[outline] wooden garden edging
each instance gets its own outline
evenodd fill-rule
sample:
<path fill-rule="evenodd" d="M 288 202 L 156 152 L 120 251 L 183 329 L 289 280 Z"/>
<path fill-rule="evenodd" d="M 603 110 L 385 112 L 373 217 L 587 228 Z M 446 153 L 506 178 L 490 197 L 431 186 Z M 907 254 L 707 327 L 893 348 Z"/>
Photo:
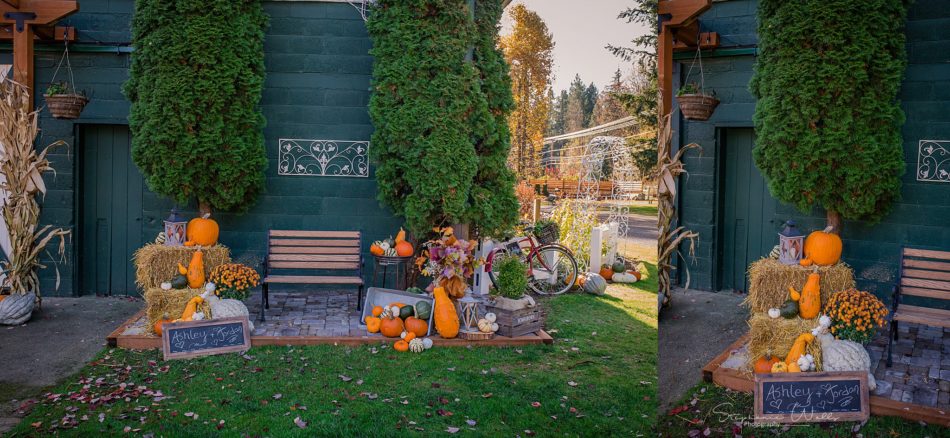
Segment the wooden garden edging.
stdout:
<path fill-rule="evenodd" d="M 896 401 L 889 398 L 871 395 L 869 401 L 872 415 L 900 417 L 909 420 L 950 427 L 950 413 L 940 409 L 915 404 Z M 703 380 L 737 391 L 751 393 L 754 387 L 754 382 L 748 374 L 732 369 L 719 367 L 723 362 L 728 359 L 732 351 L 742 347 L 749 339 L 750 334 L 746 333 L 703 367 L 702 372 Z"/>

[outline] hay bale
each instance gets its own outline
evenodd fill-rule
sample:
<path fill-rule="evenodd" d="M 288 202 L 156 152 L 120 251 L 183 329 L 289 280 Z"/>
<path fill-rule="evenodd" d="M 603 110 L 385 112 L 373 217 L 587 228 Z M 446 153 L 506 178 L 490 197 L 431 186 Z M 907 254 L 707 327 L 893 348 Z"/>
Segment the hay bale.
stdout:
<path fill-rule="evenodd" d="M 161 244 L 147 244 L 136 251 L 133 258 L 136 268 L 136 284 L 144 290 L 152 288 L 158 288 L 162 282 L 168 282 L 177 272 L 177 264 L 181 263 L 187 267 L 196 249 L 197 248 L 180 246 L 174 247 Z M 207 273 L 217 266 L 231 262 L 229 248 L 219 244 L 214 246 L 202 248 L 204 256 L 203 261 Z"/>
<path fill-rule="evenodd" d="M 817 318 L 805 320 L 798 317 L 789 319 L 781 318 L 771 318 L 765 313 L 754 313 L 748 323 L 750 327 L 750 339 L 748 345 L 749 370 L 755 361 L 767 353 L 780 358 L 785 358 L 797 337 L 803 333 L 809 332 L 818 325 Z M 821 370 L 821 349 L 817 339 L 806 348 L 806 352 L 814 356 L 817 369 Z"/>
<path fill-rule="evenodd" d="M 774 259 L 764 258 L 750 264 L 749 270 L 749 287 L 748 294 L 743 303 L 749 306 L 752 312 L 767 312 L 768 309 L 781 307 L 789 297 L 788 286 L 801 290 L 813 268 L 796 265 L 785 265 Z M 818 271 L 821 277 L 820 284 L 822 304 L 826 303 L 832 294 L 855 287 L 854 275 L 852 269 L 846 264 L 842 262 L 835 265 L 818 267 Z"/>
<path fill-rule="evenodd" d="M 166 314 L 173 319 L 180 318 L 189 300 L 204 293 L 204 289 L 175 289 L 166 291 L 157 287 L 145 289 L 143 296 L 146 303 L 146 311 L 148 332 L 151 333 L 154 324 Z M 198 306 L 198 311 L 203 312 L 207 315 L 210 315 L 210 306 L 207 302 Z"/>

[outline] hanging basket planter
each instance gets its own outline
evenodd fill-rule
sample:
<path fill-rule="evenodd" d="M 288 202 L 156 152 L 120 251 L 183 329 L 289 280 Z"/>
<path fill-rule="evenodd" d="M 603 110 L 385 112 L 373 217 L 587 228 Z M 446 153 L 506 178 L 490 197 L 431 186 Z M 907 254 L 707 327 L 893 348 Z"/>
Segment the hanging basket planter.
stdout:
<path fill-rule="evenodd" d="M 715 109 L 720 103 L 719 99 L 711 95 L 698 93 L 694 94 L 684 94 L 676 96 L 679 104 L 679 108 L 685 119 L 689 120 L 706 121 L 711 117 Z"/>
<path fill-rule="evenodd" d="M 81 94 L 53 94 L 44 96 L 47 105 L 53 117 L 57 119 L 67 119 L 71 120 L 78 119 L 84 107 L 89 102 L 88 98 Z"/>

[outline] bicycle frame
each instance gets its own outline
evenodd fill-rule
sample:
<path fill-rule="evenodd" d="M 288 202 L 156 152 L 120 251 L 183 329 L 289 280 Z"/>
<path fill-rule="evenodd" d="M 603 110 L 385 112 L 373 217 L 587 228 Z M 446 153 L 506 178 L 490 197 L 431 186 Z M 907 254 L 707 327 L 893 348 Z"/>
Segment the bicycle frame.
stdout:
<path fill-rule="evenodd" d="M 538 255 L 541 249 L 545 247 L 559 247 L 570 253 L 571 251 L 562 245 L 558 244 L 540 245 L 534 237 L 529 235 L 525 237 L 517 237 L 501 243 L 499 247 L 491 251 L 486 259 L 485 266 L 485 271 L 491 271 L 494 258 L 501 250 L 513 253 L 516 248 L 518 253 L 523 254 L 523 260 L 527 261 L 528 269 L 527 273 L 528 277 L 535 276 L 530 262 L 533 257 L 537 257 L 542 267 L 550 271 L 550 267 L 546 265 L 546 261 Z M 526 249 L 528 254 L 524 254 Z M 522 244 L 527 243 L 527 245 Z"/>

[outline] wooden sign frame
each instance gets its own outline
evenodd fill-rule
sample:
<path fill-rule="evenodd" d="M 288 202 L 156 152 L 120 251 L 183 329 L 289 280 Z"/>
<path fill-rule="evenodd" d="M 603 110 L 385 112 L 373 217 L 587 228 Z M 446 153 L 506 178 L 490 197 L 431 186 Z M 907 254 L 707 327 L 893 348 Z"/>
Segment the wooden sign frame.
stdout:
<path fill-rule="evenodd" d="M 164 360 L 177 359 L 187 359 L 196 357 L 235 352 L 245 351 L 251 348 L 250 333 L 247 316 L 237 317 L 207 320 L 167 323 L 163 326 L 162 349 Z M 198 327 L 209 327 L 217 325 L 226 325 L 235 323 L 236 321 L 241 323 L 244 337 L 241 344 L 232 346 L 205 349 L 186 352 L 171 352 L 171 334 L 173 330 L 180 329 Z"/>
<path fill-rule="evenodd" d="M 754 415 L 755 423 L 796 423 L 862 421 L 868 418 L 870 413 L 869 403 L 868 376 L 867 371 L 847 371 L 849 372 L 785 373 L 755 374 L 754 399 Z M 803 382 L 840 381 L 843 380 L 858 380 L 861 409 L 857 412 L 830 412 L 771 414 L 764 414 L 764 401 L 763 392 L 764 384 L 768 382 Z"/>

